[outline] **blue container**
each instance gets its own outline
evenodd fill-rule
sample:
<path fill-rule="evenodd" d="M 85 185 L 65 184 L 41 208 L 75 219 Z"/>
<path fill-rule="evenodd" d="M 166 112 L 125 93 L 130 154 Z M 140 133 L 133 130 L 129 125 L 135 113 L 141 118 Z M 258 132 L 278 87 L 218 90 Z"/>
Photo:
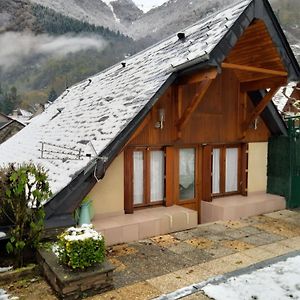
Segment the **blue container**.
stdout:
<path fill-rule="evenodd" d="M 82 226 L 84 224 L 91 224 L 91 220 L 90 211 L 91 201 L 89 201 L 87 202 L 82 204 L 80 208 L 80 210 L 79 225 Z"/>

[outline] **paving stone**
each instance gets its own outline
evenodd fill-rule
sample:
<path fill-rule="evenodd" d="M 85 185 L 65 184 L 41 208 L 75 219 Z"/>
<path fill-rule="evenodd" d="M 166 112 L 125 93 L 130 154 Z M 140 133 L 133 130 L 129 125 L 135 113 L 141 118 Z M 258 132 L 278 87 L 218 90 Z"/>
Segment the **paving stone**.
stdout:
<path fill-rule="evenodd" d="M 168 250 L 169 250 L 175 253 L 180 254 L 184 254 L 182 253 L 193 251 L 195 249 L 194 246 L 191 245 L 187 243 L 182 242 L 180 243 L 168 248 Z"/>
<path fill-rule="evenodd" d="M 186 239 L 191 239 L 195 236 L 193 232 L 194 231 L 183 231 L 181 232 L 177 232 L 172 234 L 172 236 L 173 236 L 177 239 L 181 241 L 188 240 Z"/>
<path fill-rule="evenodd" d="M 255 246 L 259 246 L 264 245 L 270 243 L 264 239 L 263 238 L 256 235 L 252 235 L 248 236 L 244 238 L 243 238 L 239 240 L 248 244 L 254 245 Z"/>
<path fill-rule="evenodd" d="M 290 210 L 282 210 L 280 211 L 269 213 L 263 215 L 269 217 L 271 218 L 280 219 L 296 216 L 300 215 L 298 213 Z"/>
<path fill-rule="evenodd" d="M 224 232 L 224 235 L 229 237 L 233 239 L 239 239 L 247 236 L 249 234 L 243 231 L 244 230 L 229 229 Z"/>
<path fill-rule="evenodd" d="M 127 268 L 121 261 L 116 258 L 113 257 L 108 259 L 110 263 L 111 263 L 117 268 L 113 271 L 115 272 L 119 272 L 123 271 Z"/>
<path fill-rule="evenodd" d="M 300 244 L 299 242 L 295 242 L 291 240 L 293 239 L 289 239 L 287 240 L 283 240 L 279 242 L 278 243 L 287 247 L 293 251 L 300 250 Z"/>
<path fill-rule="evenodd" d="M 229 263 L 221 258 L 217 259 L 215 259 L 208 262 L 202 264 L 203 269 L 205 269 L 208 273 L 210 277 L 233 271 L 234 270 L 237 268 L 235 264 L 231 263 Z M 229 257 L 228 255 L 226 258 Z"/>
<path fill-rule="evenodd" d="M 117 288 L 118 288 L 135 283 L 141 281 L 141 277 L 130 269 L 125 269 L 124 271 L 120 272 L 115 272 L 113 275 L 113 279 L 114 287 Z"/>
<path fill-rule="evenodd" d="M 132 247 L 136 249 L 136 253 L 135 254 L 137 257 L 142 256 L 147 256 L 147 257 L 151 256 L 155 256 L 155 257 L 160 255 L 166 250 L 155 243 L 149 240 L 148 242 L 137 242 L 132 244 Z"/>
<path fill-rule="evenodd" d="M 189 240 L 187 240 L 184 242 L 195 247 L 199 249 L 206 249 L 211 248 L 214 244 L 214 242 L 206 238 L 202 237 L 197 237 Z"/>
<path fill-rule="evenodd" d="M 244 251 L 253 248 L 254 246 L 252 245 L 239 240 L 235 240 L 233 241 L 222 241 L 221 243 L 224 247 L 235 250 L 236 251 Z"/>
<path fill-rule="evenodd" d="M 211 233 L 219 233 L 224 232 L 227 228 L 225 224 L 223 223 L 214 223 L 204 226 L 204 229 L 210 232 Z"/>
<path fill-rule="evenodd" d="M 211 277 L 211 272 L 205 269 L 202 264 L 200 264 L 174 272 L 175 275 L 179 277 L 184 279 L 187 283 L 187 285 L 189 285 L 205 281 Z"/>
<path fill-rule="evenodd" d="M 235 229 L 241 229 L 248 225 L 244 220 L 237 220 L 233 221 L 227 221 L 223 224 L 228 228 Z"/>
<path fill-rule="evenodd" d="M 248 235 L 253 235 L 258 234 L 262 232 L 264 232 L 258 228 L 251 226 L 246 226 L 240 229 Z"/>
<path fill-rule="evenodd" d="M 254 264 L 253 259 L 250 257 L 240 252 L 238 253 L 224 257 L 219 260 L 221 260 L 232 267 L 233 270 L 237 270 L 251 265 Z M 224 270 L 223 274 L 229 271 Z"/>
<path fill-rule="evenodd" d="M 207 249 L 205 249 L 205 252 L 209 253 L 214 259 L 222 257 L 236 253 L 236 250 L 235 250 L 228 248 L 221 246 L 223 245 L 218 245 L 213 248 Z"/>
<path fill-rule="evenodd" d="M 255 235 L 251 235 L 241 239 L 239 239 L 243 242 L 257 246 L 265 245 L 268 244 L 283 240 L 285 239 L 285 237 L 270 233 L 261 231 L 261 233 Z"/>
<path fill-rule="evenodd" d="M 254 225 L 266 222 L 268 222 L 273 219 L 272 218 L 264 216 L 254 216 L 250 217 L 242 219 L 243 222 L 249 226 L 250 225 Z"/>
<path fill-rule="evenodd" d="M 188 283 L 185 279 L 184 276 L 181 276 L 175 272 L 176 273 L 172 273 L 157 277 L 153 278 L 147 280 L 147 283 L 154 287 L 162 293 L 169 293 L 181 288 L 182 288 L 188 285 Z"/>
<path fill-rule="evenodd" d="M 278 256 L 294 251 L 292 249 L 288 247 L 277 242 L 277 243 L 270 244 L 258 247 L 275 254 L 273 255 L 275 256 L 273 257 Z"/>
<path fill-rule="evenodd" d="M 123 300 L 122 296 L 115 290 L 113 291 L 112 291 L 99 295 L 98 295 L 88 298 L 90 300 Z"/>
<path fill-rule="evenodd" d="M 242 252 L 243 255 L 246 255 L 253 259 L 253 263 L 255 263 L 263 261 L 272 258 L 274 255 L 272 253 L 261 248 L 254 248 Z"/>
<path fill-rule="evenodd" d="M 163 236 L 158 236 L 150 239 L 158 245 L 162 247 L 169 247 L 178 244 L 180 241 L 173 236 L 171 235 L 161 235 Z"/>
<path fill-rule="evenodd" d="M 130 256 L 124 256 L 119 259 L 132 271 L 135 272 L 144 280 L 176 271 L 183 268 L 188 267 L 197 263 L 193 261 L 187 257 L 180 255 L 166 249 L 165 251 L 156 256 L 151 256 L 149 257 L 145 255 L 144 257 L 134 255 Z"/>
<path fill-rule="evenodd" d="M 190 260 L 193 264 L 194 265 L 209 261 L 213 259 L 214 259 L 213 255 L 209 253 L 202 249 L 197 249 L 197 248 L 192 251 L 183 253 L 182 256 Z"/>
<path fill-rule="evenodd" d="M 221 234 L 211 234 L 205 235 L 205 239 L 206 238 L 212 241 L 219 242 L 225 240 L 234 240 L 234 238 L 227 236 L 223 233 Z"/>
<path fill-rule="evenodd" d="M 113 246 L 108 248 L 107 252 L 109 257 L 115 257 L 127 255 L 134 254 L 138 251 L 135 248 L 131 247 L 130 246 L 126 244 L 121 244 L 123 245 L 119 245 Z"/>
<path fill-rule="evenodd" d="M 287 222 L 280 220 L 273 219 L 273 221 L 270 221 L 262 223 L 255 224 L 254 226 L 265 231 L 282 236 L 289 238 L 293 237 L 298 236 L 300 235 L 300 229 L 299 227 Z"/>
<path fill-rule="evenodd" d="M 140 282 L 117 290 L 118 294 L 121 295 L 122 299 L 139 300 L 144 300 L 153 299 L 154 297 L 158 297 L 161 293 L 156 288 L 149 284 L 145 282 Z"/>
<path fill-rule="evenodd" d="M 282 219 L 282 220 L 286 222 L 291 223 L 297 226 L 300 226 L 300 216 L 297 215 L 297 216 L 290 217 Z"/>

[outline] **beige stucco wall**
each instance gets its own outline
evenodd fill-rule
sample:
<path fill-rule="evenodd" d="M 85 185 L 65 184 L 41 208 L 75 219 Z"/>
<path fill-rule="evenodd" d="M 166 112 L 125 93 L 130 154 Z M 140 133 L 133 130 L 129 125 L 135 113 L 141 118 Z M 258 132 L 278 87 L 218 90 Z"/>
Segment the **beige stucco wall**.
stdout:
<path fill-rule="evenodd" d="M 93 202 L 93 206 L 95 215 L 99 215 L 108 216 L 116 215 L 124 213 L 124 156 L 123 151 L 113 162 L 107 170 L 105 176 L 101 181 L 97 183 L 89 194 L 89 196 Z"/>
<path fill-rule="evenodd" d="M 267 183 L 267 157 L 268 145 L 267 141 L 262 143 L 249 143 L 248 162 L 248 193 L 266 191 Z"/>

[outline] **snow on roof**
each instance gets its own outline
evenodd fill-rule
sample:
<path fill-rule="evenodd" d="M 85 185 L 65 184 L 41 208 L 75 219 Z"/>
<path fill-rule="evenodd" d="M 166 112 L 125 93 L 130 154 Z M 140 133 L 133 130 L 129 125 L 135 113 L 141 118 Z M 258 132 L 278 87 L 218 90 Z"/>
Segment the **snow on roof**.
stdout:
<path fill-rule="evenodd" d="M 75 85 L 66 91 L 50 106 L 40 115 L 34 118 L 28 126 L 0 146 L 0 166 L 12 162 L 22 163 L 30 161 L 43 166 L 48 173 L 50 184 L 53 194 L 58 192 L 70 183 L 77 173 L 85 169 L 90 162 L 90 158 L 85 154 L 94 154 L 93 147 L 99 155 L 134 118 L 156 93 L 171 75 L 172 66 L 178 66 L 196 58 L 206 60 L 208 55 L 227 32 L 250 3 L 252 0 L 244 0 L 204 19 L 185 30 L 186 38 L 183 42 L 175 35 L 127 59 L 125 67 L 118 64 Z M 42 147 L 41 141 L 45 143 Z M 91 141 L 92 145 L 87 141 Z"/>
<path fill-rule="evenodd" d="M 290 98 L 296 86 L 297 86 L 297 82 L 291 82 L 285 87 L 281 87 L 277 93 L 273 98 L 273 101 L 277 108 L 280 113 L 284 113 L 284 109 L 289 99 L 288 98 L 289 96 Z"/>

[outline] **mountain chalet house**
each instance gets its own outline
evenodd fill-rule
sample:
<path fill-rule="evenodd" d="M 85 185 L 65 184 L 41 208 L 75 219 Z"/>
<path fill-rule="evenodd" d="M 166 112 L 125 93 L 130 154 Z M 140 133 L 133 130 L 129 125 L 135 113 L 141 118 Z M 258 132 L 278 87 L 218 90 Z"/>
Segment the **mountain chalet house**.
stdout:
<path fill-rule="evenodd" d="M 231 219 L 269 212 L 285 208 L 285 198 L 266 193 L 268 139 L 275 135 L 285 135 L 288 131 L 272 100 L 277 91 L 291 81 L 299 81 L 300 69 L 288 43 L 268 1 L 264 0 L 244 0 L 206 18 L 163 41 L 88 79 L 75 85 L 66 91 L 44 112 L 33 120 L 26 128 L 0 146 L 0 160 L 1 166 L 10 162 L 32 162 L 42 165 L 48 172 L 53 193 L 53 197 L 45 204 L 47 228 L 74 224 L 73 213 L 86 195 L 92 200 L 95 213 L 93 220 L 95 227 L 103 232 L 108 244 L 131 241 L 194 227 L 198 224 L 223 219 Z"/>

